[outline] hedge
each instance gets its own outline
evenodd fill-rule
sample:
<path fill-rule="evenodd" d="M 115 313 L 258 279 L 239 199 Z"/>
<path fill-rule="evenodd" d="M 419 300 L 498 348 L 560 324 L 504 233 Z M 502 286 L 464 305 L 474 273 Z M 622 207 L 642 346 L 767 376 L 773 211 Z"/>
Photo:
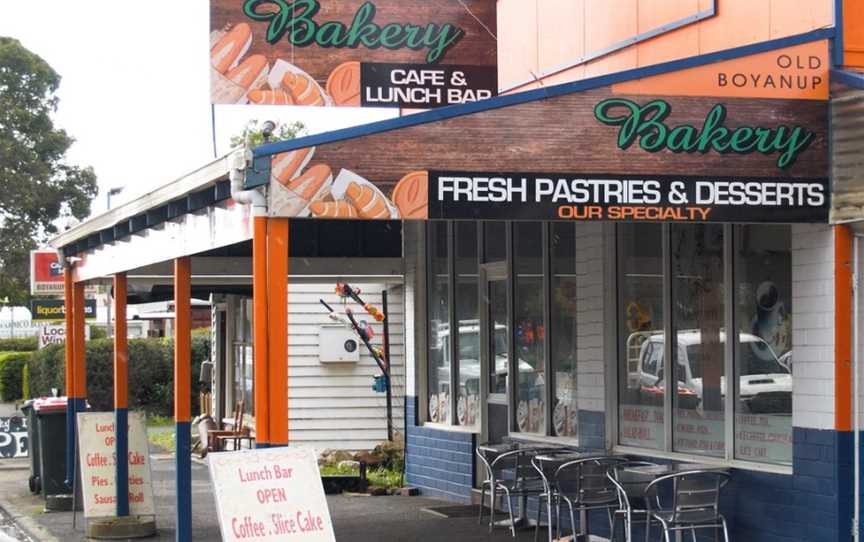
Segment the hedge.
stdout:
<path fill-rule="evenodd" d="M 0 339 L 0 352 L 25 352 L 36 351 L 38 347 L 38 341 L 37 337 L 25 337 L 23 338 L 14 338 Z"/>
<path fill-rule="evenodd" d="M 23 369 L 31 357 L 31 353 L 27 352 L 5 352 L 0 354 L 0 401 L 7 402 L 11 402 L 19 400 L 23 398 L 22 388 L 23 376 Z"/>
<path fill-rule="evenodd" d="M 173 340 L 158 338 L 128 340 L 129 368 L 129 408 L 144 410 L 153 414 L 168 416 L 173 414 Z M 113 409 L 113 339 L 95 339 L 86 342 L 86 355 L 88 400 L 93 410 L 102 411 Z M 29 386 L 33 396 L 51 395 L 52 388 L 57 388 L 61 394 L 65 392 L 65 350 L 63 345 L 52 345 L 33 353 L 29 366 Z M 190 398 L 194 415 L 198 413 L 199 407 L 198 394 L 200 390 L 198 379 L 201 363 L 210 357 L 210 329 L 193 330 L 191 349 L 192 394 Z"/>

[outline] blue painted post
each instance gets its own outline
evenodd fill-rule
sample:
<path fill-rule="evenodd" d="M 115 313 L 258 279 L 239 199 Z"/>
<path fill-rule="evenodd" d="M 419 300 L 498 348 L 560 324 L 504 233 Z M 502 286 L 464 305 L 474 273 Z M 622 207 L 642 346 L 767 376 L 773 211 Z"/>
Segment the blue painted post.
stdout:
<path fill-rule="evenodd" d="M 176 439 L 176 542 L 191 542 L 191 379 L 191 261 L 187 256 L 175 259 L 174 278 L 175 318 L 174 357 L 174 404 Z"/>

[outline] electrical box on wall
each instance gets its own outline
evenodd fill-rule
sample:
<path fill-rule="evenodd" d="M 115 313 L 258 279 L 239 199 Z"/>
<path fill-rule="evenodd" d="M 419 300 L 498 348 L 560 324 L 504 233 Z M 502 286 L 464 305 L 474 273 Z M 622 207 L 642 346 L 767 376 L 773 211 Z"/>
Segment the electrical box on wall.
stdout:
<path fill-rule="evenodd" d="M 345 326 L 337 325 L 323 325 L 319 327 L 319 359 L 321 363 L 343 363 L 358 362 L 360 358 L 360 352 L 361 344 L 359 339 L 353 331 Z"/>

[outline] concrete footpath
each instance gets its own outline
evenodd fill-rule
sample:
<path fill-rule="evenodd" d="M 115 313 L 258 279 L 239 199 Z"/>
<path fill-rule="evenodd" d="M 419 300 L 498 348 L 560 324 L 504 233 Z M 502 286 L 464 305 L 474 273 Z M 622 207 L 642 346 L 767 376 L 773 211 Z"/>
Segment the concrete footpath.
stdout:
<path fill-rule="evenodd" d="M 424 508 L 454 505 L 448 502 L 424 497 L 379 497 L 338 495 L 327 497 L 337 539 L 357 542 L 406 541 L 454 542 L 483 540 L 494 541 L 512 541 L 508 530 L 499 527 L 491 536 L 485 526 L 478 525 L 476 517 L 447 518 L 428 512 Z M 27 487 L 29 472 L 29 459 L 0 459 L 0 542 L 6 542 L 2 535 L 5 525 L 10 531 L 11 540 L 51 542 L 75 542 L 85 540 L 83 529 L 84 518 L 78 513 L 77 528 L 73 530 L 71 512 L 43 512 L 43 499 L 38 496 L 31 495 Z M 157 510 L 158 536 L 147 540 L 173 541 L 175 535 L 174 508 L 174 460 L 170 454 L 152 454 L 154 491 Z M 196 541 L 218 541 L 220 536 L 206 465 L 195 462 L 193 466 L 193 536 Z M 519 540 L 533 540 L 533 530 L 520 532 Z"/>

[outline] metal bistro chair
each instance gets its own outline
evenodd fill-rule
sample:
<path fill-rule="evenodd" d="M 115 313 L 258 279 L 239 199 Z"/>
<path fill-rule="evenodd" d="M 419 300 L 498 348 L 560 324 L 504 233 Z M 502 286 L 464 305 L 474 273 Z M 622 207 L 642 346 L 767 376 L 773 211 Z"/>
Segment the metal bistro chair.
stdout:
<path fill-rule="evenodd" d="M 619 508 L 613 512 L 613 521 L 610 540 L 614 542 L 616 530 L 617 520 L 621 518 L 624 526 L 625 542 L 633 542 L 632 529 L 634 522 L 647 523 L 649 516 L 646 502 L 645 489 L 656 478 L 651 474 L 646 474 L 635 472 L 631 472 L 627 469 L 638 467 L 657 467 L 657 464 L 644 461 L 627 461 L 615 465 L 608 470 L 607 475 L 616 488 L 618 497 Z M 659 502 L 655 494 L 654 508 L 659 508 Z"/>
<path fill-rule="evenodd" d="M 609 469 L 625 461 L 622 457 L 606 456 L 580 459 L 562 464 L 556 471 L 554 477 L 554 482 L 556 489 L 556 498 L 568 505 L 572 531 L 575 539 L 576 531 L 575 510 L 580 512 L 580 529 L 584 534 L 589 534 L 588 521 L 588 513 L 593 510 L 606 510 L 609 517 L 610 529 L 613 525 L 613 511 L 618 507 L 617 488 L 606 475 Z"/>
<path fill-rule="evenodd" d="M 543 485 L 541 480 L 531 464 L 531 457 L 546 450 L 542 448 L 518 448 L 498 453 L 478 447 L 477 453 L 486 473 L 486 480 L 481 485 L 481 494 L 479 520 L 482 523 L 483 507 L 487 486 L 490 494 L 490 510 L 489 531 L 491 532 L 495 524 L 496 499 L 506 496 L 511 534 L 515 539 L 516 533 L 516 528 L 513 510 L 513 497 L 525 498 L 543 493 Z"/>
<path fill-rule="evenodd" d="M 719 497 L 721 489 L 729 480 L 729 475 L 726 471 L 712 470 L 690 470 L 659 477 L 649 483 L 645 490 L 645 494 L 649 520 L 646 524 L 646 542 L 649 540 L 651 525 L 654 520 L 661 524 L 666 542 L 670 542 L 670 531 L 690 530 L 695 541 L 695 529 L 718 529 L 722 528 L 725 542 L 729 542 L 728 531 L 725 519 L 719 511 Z M 662 506 L 660 486 L 672 484 L 671 508 Z M 661 505 L 655 508 L 655 503 Z"/>
<path fill-rule="evenodd" d="M 564 449 L 534 455 L 532 459 L 532 465 L 538 473 L 543 483 L 544 490 L 538 497 L 537 514 L 534 541 L 538 542 L 541 525 L 541 516 L 544 500 L 546 505 L 548 528 L 548 542 L 552 542 L 553 518 L 555 519 L 555 526 L 558 539 L 561 533 L 560 524 L 560 502 L 555 481 L 555 474 L 561 465 L 575 460 L 590 457 L 586 454 Z M 552 512 L 553 502 L 556 512 L 554 516 Z"/>

